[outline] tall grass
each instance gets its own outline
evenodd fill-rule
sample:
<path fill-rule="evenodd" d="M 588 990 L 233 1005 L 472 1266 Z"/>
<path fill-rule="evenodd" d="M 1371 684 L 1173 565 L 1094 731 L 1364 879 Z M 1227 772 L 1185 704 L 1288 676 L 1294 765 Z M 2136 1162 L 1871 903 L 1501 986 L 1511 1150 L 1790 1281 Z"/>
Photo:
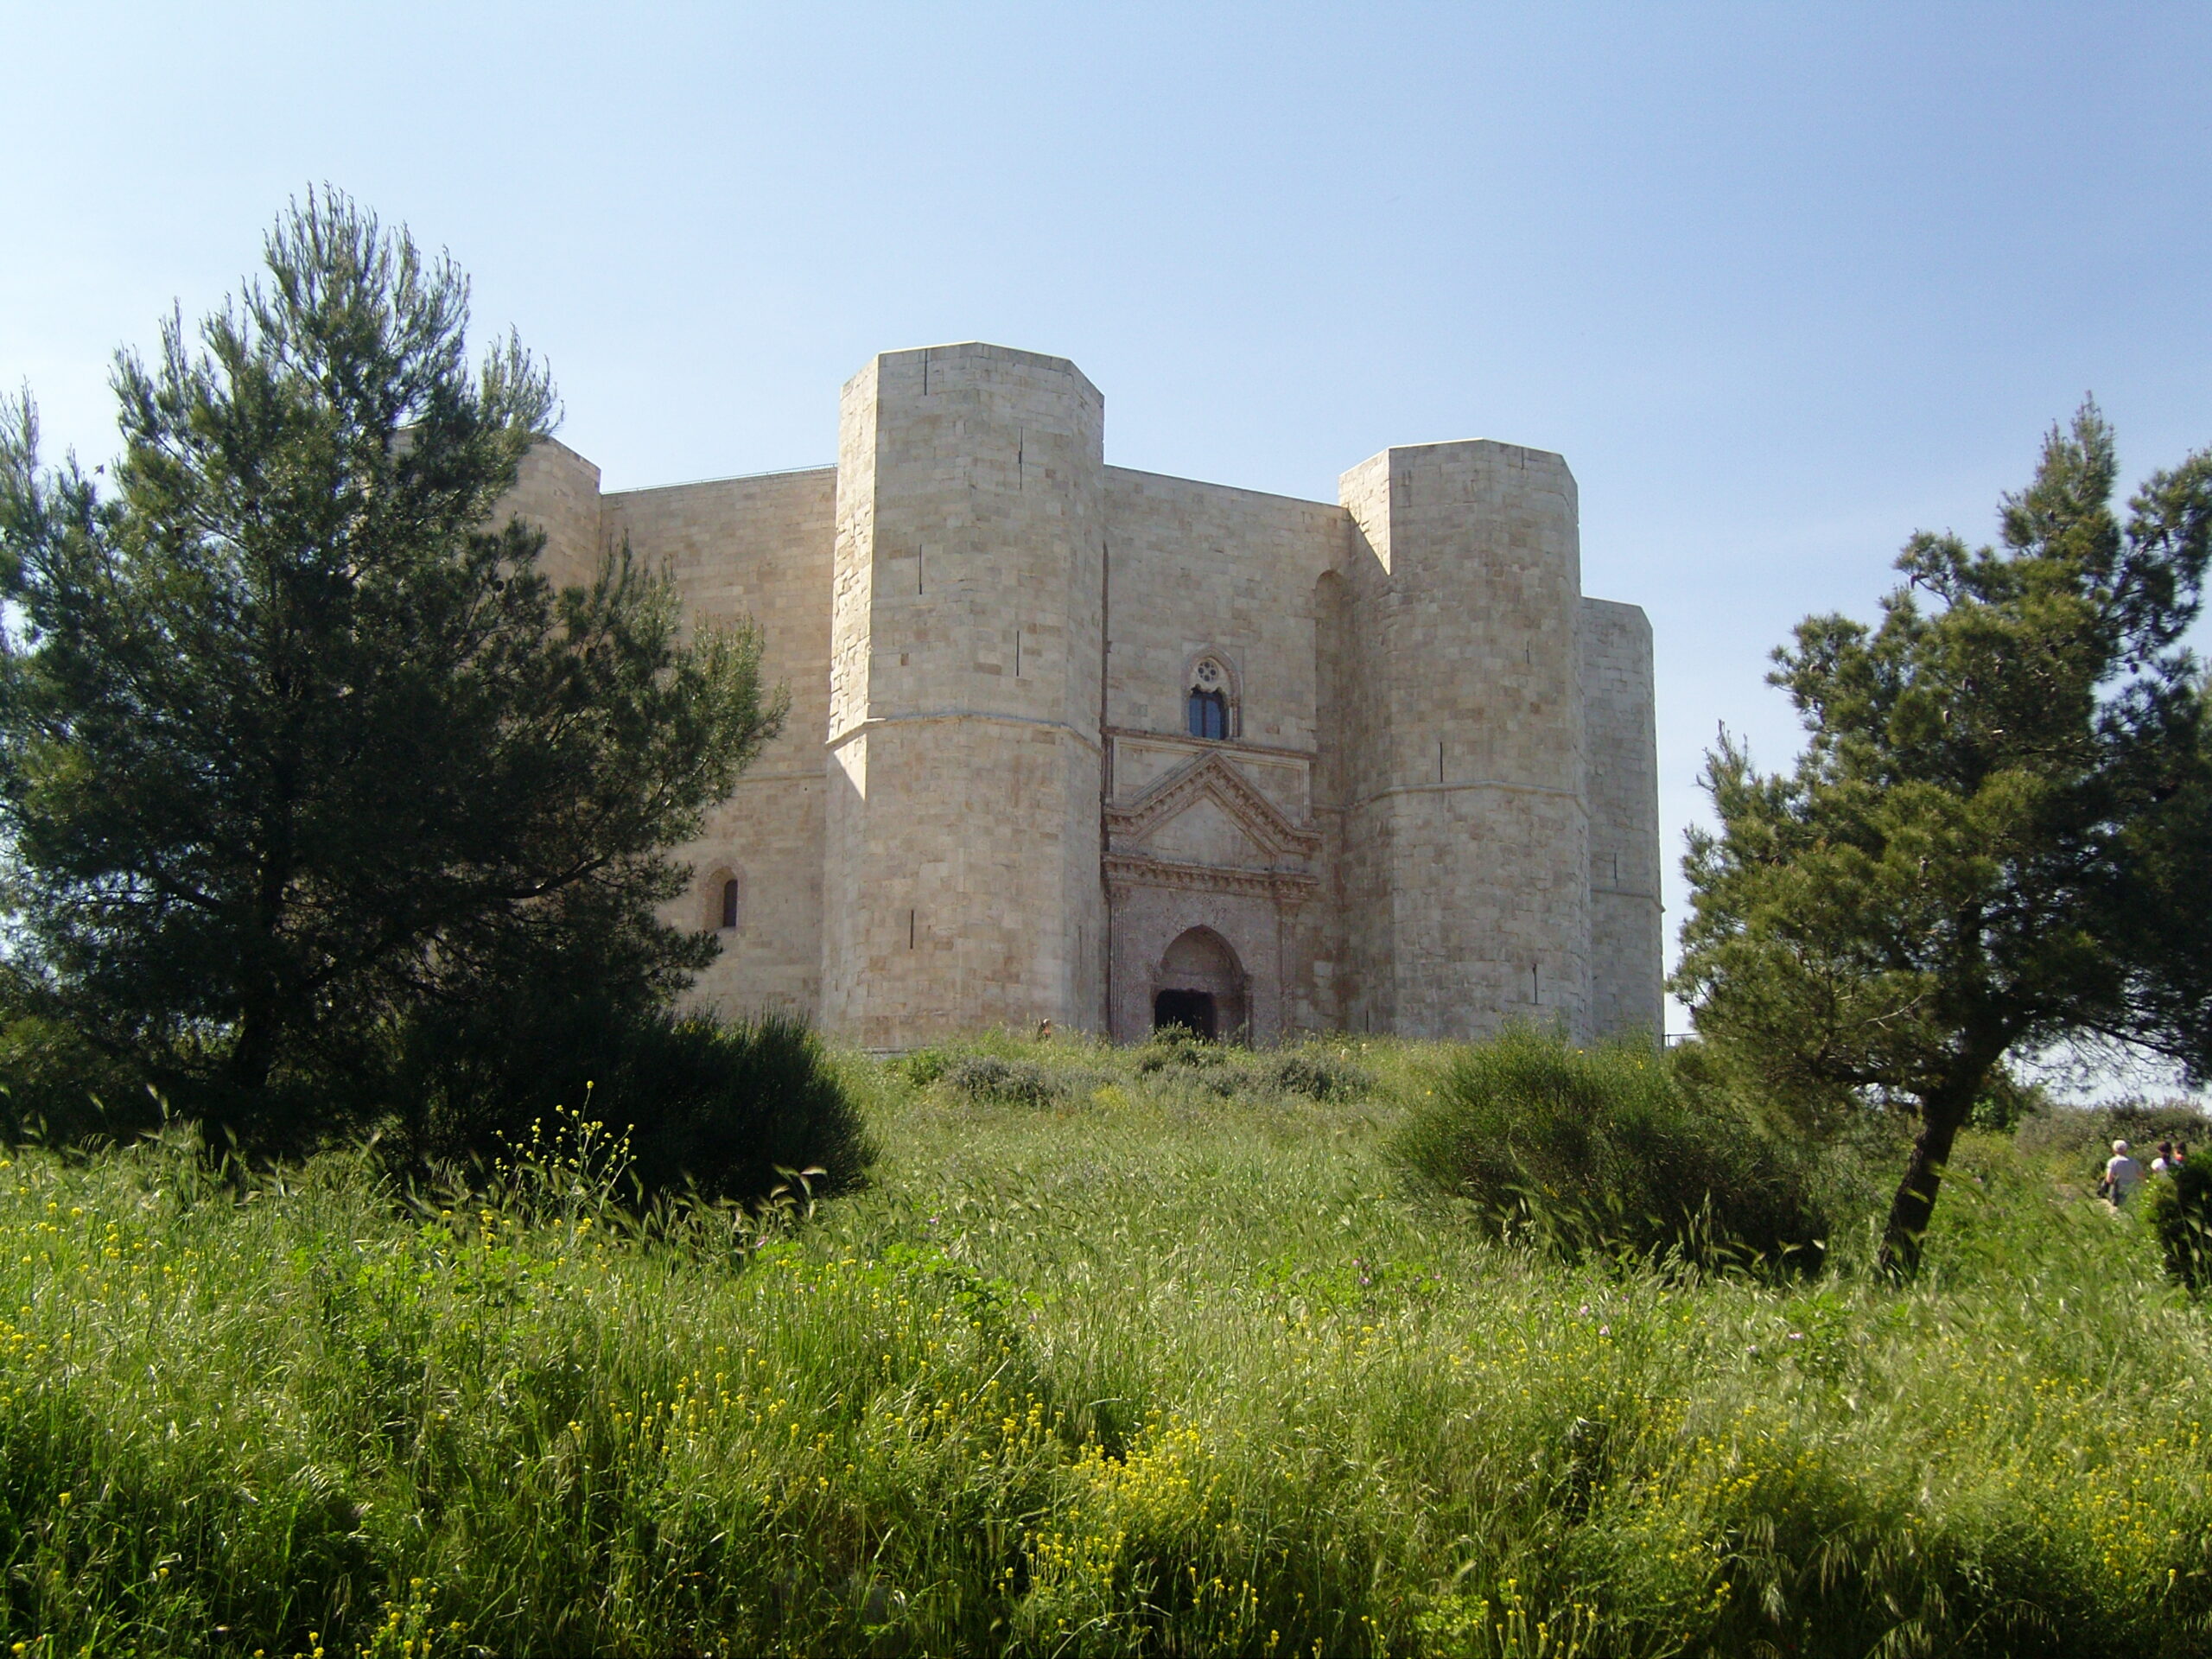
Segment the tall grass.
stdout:
<path fill-rule="evenodd" d="M 1552 1033 L 1518 1027 L 1457 1056 L 1401 1128 L 1393 1147 L 1409 1169 L 1440 1192 L 1466 1201 L 1503 1231 L 1521 1230 L 1560 1255 L 1624 1255 L 1702 1268 L 1748 1265 L 1770 1271 L 1817 1271 L 1824 1260 L 1829 1219 L 1819 1198 L 1816 1164 L 1800 1142 L 1775 1135 L 1721 1099 L 1694 1100 L 1677 1083 L 1664 1055 L 1636 1040 L 1586 1050 Z"/>
<path fill-rule="evenodd" d="M 1387 1144 L 1454 1057 L 1408 1046 L 1327 1046 L 1309 1057 L 1367 1079 L 1350 1099 L 1266 1082 L 1267 1057 L 1226 1056 L 1256 1080 L 1224 1096 L 1191 1066 L 1070 1042 L 953 1051 L 930 1082 L 847 1057 L 884 1151 L 870 1185 L 743 1256 L 541 1205 L 410 1214 L 354 1156 L 328 1155 L 280 1179 L 228 1182 L 167 1143 L 86 1161 L 19 1153 L 0 1174 L 0 1618 L 28 1651 L 353 1651 L 405 1631 L 444 1651 L 1605 1654 L 2198 1653 L 2212 1637 L 2212 1481 L 2205 1312 L 2165 1281 L 2146 1228 L 2057 1190 L 2052 1168 L 1993 1136 L 1966 1138 L 1916 1286 L 1896 1292 L 1844 1265 L 1817 1282 L 1667 1276 L 1615 1264 L 1573 1266 L 1501 1242 L 1402 1186 Z M 1038 1067 L 1049 1097 L 988 1101 L 948 1082 L 973 1052 Z"/>

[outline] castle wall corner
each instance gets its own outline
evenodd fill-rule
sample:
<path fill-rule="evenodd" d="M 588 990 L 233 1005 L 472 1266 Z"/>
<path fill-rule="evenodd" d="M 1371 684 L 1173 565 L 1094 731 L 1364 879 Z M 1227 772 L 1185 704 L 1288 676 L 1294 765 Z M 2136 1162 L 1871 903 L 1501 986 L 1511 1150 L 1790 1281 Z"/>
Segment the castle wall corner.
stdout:
<path fill-rule="evenodd" d="M 1581 671 L 1586 715 L 1590 811 L 1592 1018 L 1594 1035 L 1602 1038 L 1644 1033 L 1656 1041 L 1663 1029 L 1663 931 L 1652 637 L 1648 620 L 1639 607 L 1586 598 L 1581 605 Z"/>
<path fill-rule="evenodd" d="M 519 465 L 516 485 L 493 512 L 494 525 L 518 516 L 543 531 L 546 538 L 538 569 L 556 588 L 588 585 L 596 575 L 605 546 L 600 467 L 556 440 L 542 436 L 529 448 Z"/>

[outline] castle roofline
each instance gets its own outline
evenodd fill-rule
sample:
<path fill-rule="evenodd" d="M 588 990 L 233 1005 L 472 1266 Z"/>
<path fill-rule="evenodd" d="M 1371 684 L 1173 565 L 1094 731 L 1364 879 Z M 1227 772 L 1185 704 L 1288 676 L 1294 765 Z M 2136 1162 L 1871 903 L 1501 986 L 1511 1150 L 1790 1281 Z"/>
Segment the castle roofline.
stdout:
<path fill-rule="evenodd" d="M 1105 467 L 1105 472 L 1138 478 L 1154 478 L 1177 484 L 1193 485 L 1210 490 L 1217 490 L 1240 495 L 1321 508 L 1332 512 L 1343 512 L 1340 503 L 1227 484 L 1151 470 L 1119 466 L 1109 463 Z"/>

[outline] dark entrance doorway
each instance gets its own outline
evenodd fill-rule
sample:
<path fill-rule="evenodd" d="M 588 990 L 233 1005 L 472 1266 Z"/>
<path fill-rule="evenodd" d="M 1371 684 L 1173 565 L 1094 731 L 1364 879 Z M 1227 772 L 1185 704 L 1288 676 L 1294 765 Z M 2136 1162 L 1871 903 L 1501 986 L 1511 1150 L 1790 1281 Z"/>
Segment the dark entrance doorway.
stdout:
<path fill-rule="evenodd" d="M 1188 928 L 1170 944 L 1153 976 L 1154 1030 L 1179 1025 L 1207 1040 L 1242 1042 L 1249 1039 L 1246 978 L 1234 950 L 1221 936 L 1205 926 Z"/>
<path fill-rule="evenodd" d="M 1204 1040 L 1213 1041 L 1217 1036 L 1215 995 L 1211 992 L 1183 989 L 1165 989 L 1155 995 L 1154 1025 L 1155 1032 L 1180 1027 Z"/>

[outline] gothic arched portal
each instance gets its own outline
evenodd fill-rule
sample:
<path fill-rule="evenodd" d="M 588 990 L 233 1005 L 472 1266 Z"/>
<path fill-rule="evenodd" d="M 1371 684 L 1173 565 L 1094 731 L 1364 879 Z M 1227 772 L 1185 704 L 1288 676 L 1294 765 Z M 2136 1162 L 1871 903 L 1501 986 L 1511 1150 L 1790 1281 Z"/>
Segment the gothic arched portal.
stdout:
<path fill-rule="evenodd" d="M 1232 947 L 1215 931 L 1203 926 L 1190 928 L 1175 938 L 1163 955 L 1154 976 L 1154 1029 L 1180 1027 L 1205 1039 L 1243 1039 L 1248 1036 L 1247 976 Z"/>

